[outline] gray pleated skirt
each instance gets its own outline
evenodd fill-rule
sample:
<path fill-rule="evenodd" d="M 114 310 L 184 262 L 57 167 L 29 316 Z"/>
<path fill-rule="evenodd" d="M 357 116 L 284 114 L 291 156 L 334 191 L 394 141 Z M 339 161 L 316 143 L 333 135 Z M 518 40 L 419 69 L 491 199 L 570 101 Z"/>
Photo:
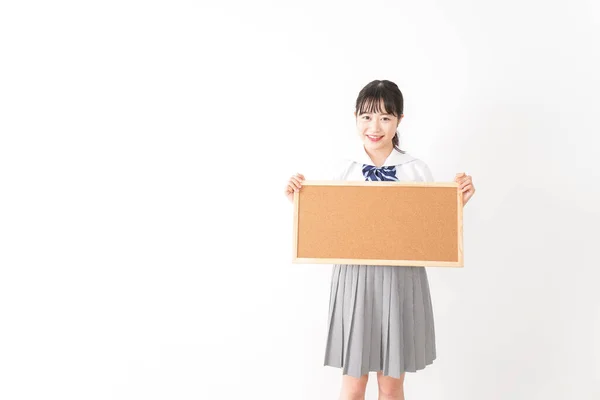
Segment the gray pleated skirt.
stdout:
<path fill-rule="evenodd" d="M 436 357 L 435 338 L 433 312 L 426 269 L 421 267 L 354 265 L 337 265 L 333 266 L 328 322 L 328 335 L 326 346 L 324 365 L 341 368 L 344 375 L 359 377 L 371 371 L 383 371 L 384 375 L 399 378 L 403 372 L 415 372 L 431 364 Z"/>

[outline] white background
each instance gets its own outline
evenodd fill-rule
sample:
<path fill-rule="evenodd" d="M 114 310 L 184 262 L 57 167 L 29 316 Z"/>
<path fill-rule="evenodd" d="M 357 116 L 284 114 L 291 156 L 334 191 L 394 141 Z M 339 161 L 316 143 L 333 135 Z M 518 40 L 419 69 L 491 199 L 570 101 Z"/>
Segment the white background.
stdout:
<path fill-rule="evenodd" d="M 1 2 L 0 21 L 0 399 L 336 399 L 341 383 L 340 369 L 323 366 L 331 266 L 291 264 L 292 208 L 282 194 L 286 181 L 296 171 L 312 179 L 323 177 L 326 164 L 355 139 L 354 102 L 361 88 L 375 78 L 397 82 L 405 97 L 405 117 L 400 126 L 402 148 L 428 163 L 437 181 L 451 181 L 458 171 L 472 175 L 477 191 L 464 213 L 465 269 L 428 268 L 435 316 L 438 358 L 427 369 L 405 376 L 406 399 L 482 400 L 505 399 L 600 399 L 599 223 L 600 83 L 600 7 L 597 1 L 422 1 L 395 2 L 299 2 L 291 6 L 243 1 L 215 6 L 191 1 Z M 366 399 L 376 399 L 376 377 L 371 372 Z"/>

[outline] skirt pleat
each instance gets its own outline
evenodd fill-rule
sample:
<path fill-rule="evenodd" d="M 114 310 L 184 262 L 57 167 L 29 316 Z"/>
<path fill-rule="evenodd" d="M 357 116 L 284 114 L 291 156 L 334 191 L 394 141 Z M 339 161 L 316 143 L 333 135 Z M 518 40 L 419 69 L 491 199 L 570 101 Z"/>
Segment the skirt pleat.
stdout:
<path fill-rule="evenodd" d="M 371 371 L 382 371 L 384 375 L 399 378 L 403 372 L 415 372 L 431 364 L 436 357 L 433 312 L 426 270 L 422 267 L 342 265 L 335 264 L 332 271 L 327 338 L 324 365 L 342 368 L 343 374 L 359 377 Z"/>

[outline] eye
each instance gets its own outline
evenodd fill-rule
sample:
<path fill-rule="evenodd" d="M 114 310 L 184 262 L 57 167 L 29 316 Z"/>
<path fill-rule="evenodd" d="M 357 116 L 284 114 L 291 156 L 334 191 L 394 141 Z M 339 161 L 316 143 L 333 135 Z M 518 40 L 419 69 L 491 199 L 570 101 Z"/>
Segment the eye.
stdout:
<path fill-rule="evenodd" d="M 367 119 L 370 117 L 366 115 L 364 115 L 363 114 L 362 119 Z"/>
<path fill-rule="evenodd" d="M 390 120 L 390 118 L 386 117 L 382 118 L 385 120 Z"/>

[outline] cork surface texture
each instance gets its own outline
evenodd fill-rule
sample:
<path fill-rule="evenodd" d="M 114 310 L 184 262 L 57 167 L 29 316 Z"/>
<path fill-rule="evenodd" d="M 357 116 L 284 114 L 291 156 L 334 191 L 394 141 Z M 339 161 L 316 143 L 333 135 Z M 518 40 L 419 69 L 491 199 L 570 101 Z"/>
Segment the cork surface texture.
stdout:
<path fill-rule="evenodd" d="M 315 181 L 305 181 L 301 190 L 295 194 L 294 229 L 294 263 L 332 263 L 390 265 L 438 266 L 462 267 L 462 200 L 456 183 L 359 182 Z"/>

